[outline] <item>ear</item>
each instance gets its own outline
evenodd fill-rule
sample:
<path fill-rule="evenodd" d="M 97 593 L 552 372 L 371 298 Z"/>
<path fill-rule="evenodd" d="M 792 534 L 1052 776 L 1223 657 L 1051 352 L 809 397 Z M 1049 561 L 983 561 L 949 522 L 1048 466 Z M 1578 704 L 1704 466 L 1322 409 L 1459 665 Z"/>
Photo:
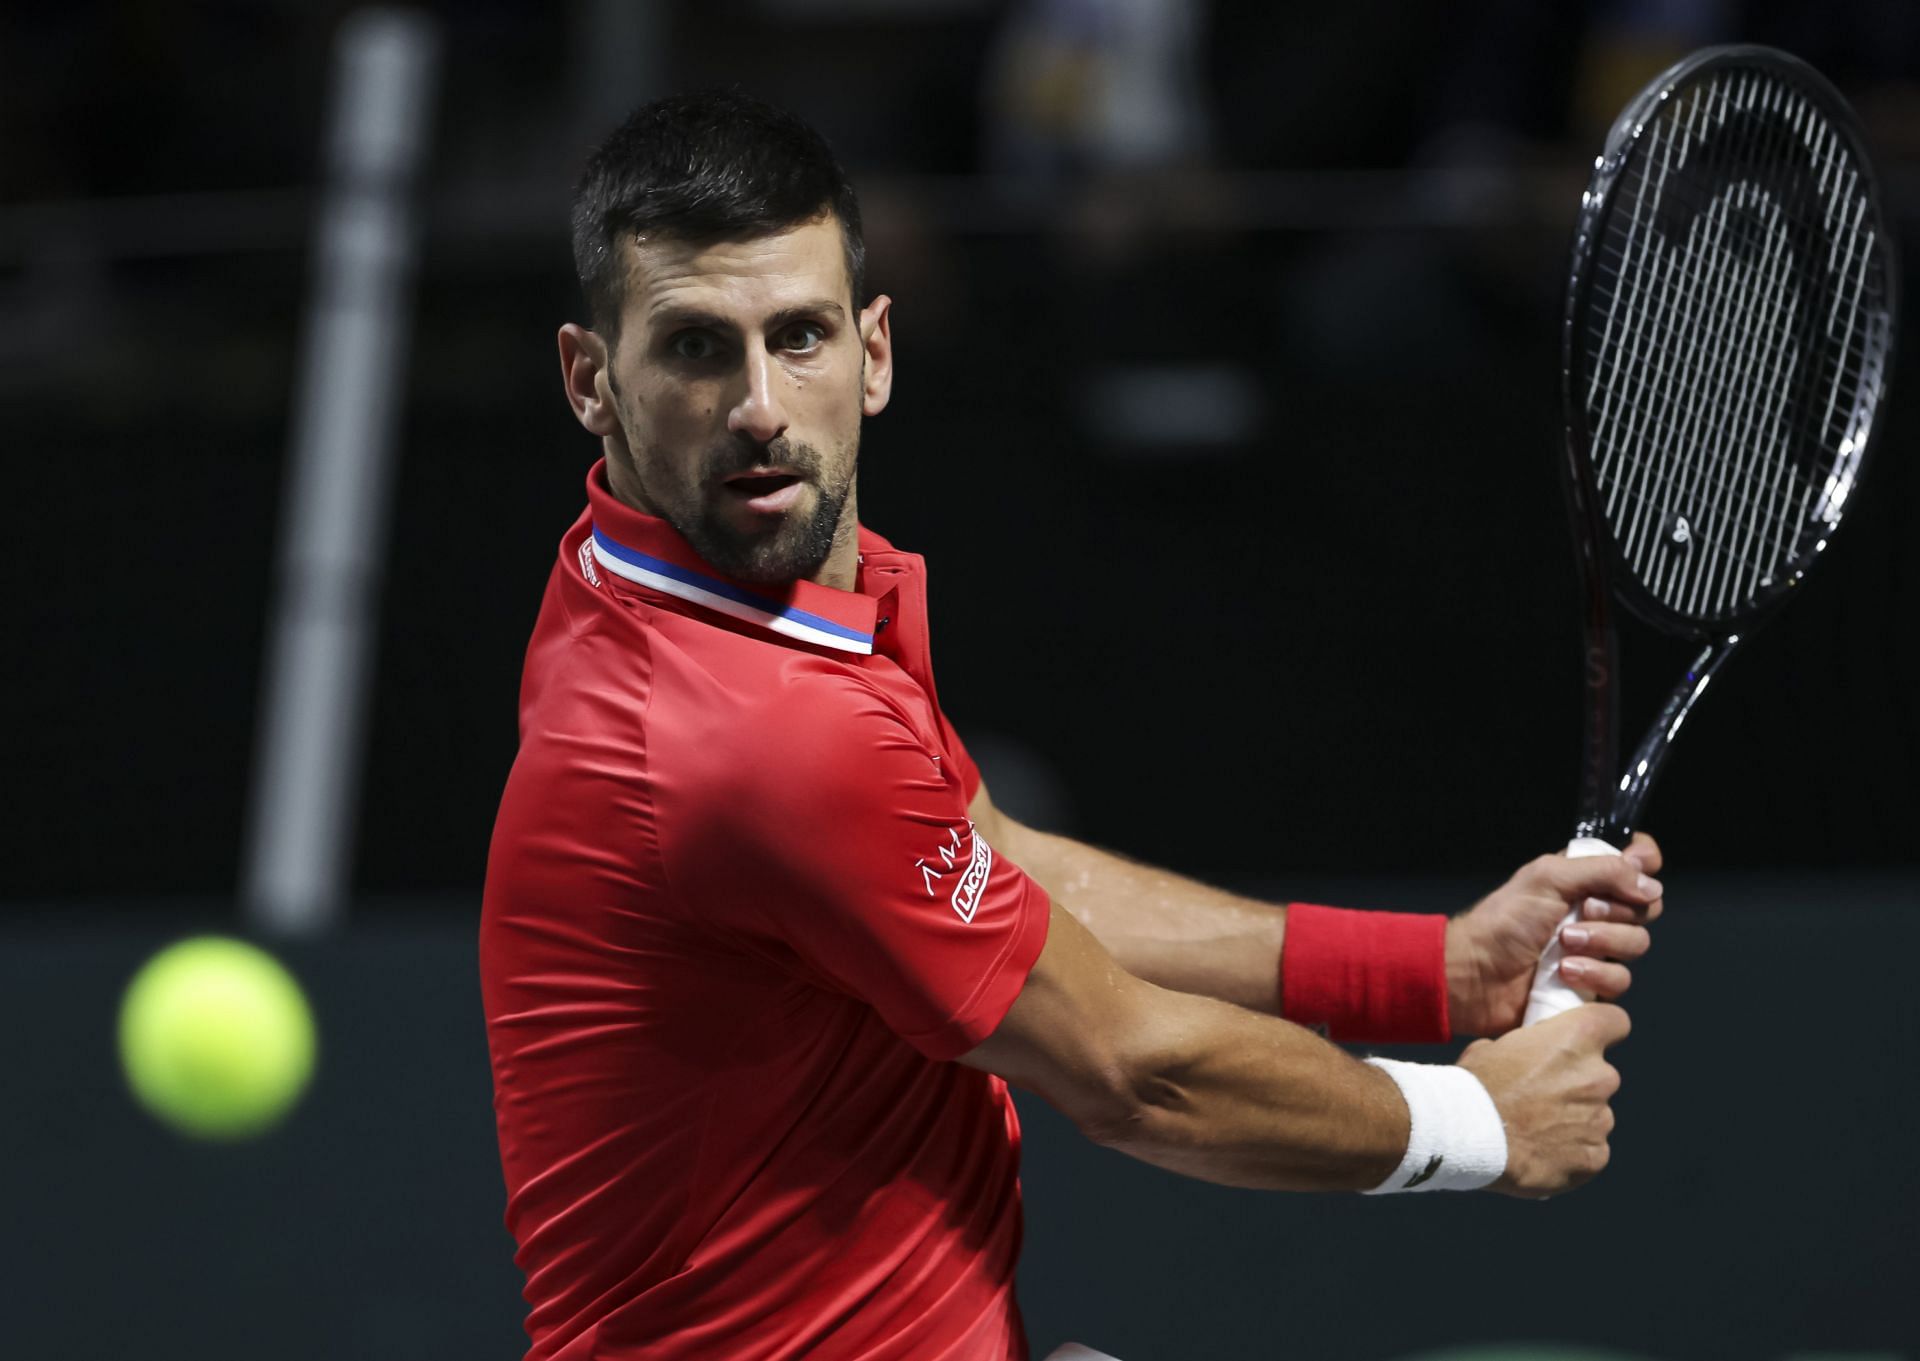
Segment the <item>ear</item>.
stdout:
<path fill-rule="evenodd" d="M 891 392 L 893 359 L 890 328 L 891 299 L 886 295 L 877 295 L 859 315 L 859 327 L 864 350 L 863 412 L 867 417 L 877 416 L 887 407 Z"/>
<path fill-rule="evenodd" d="M 559 328 L 558 347 L 567 397 L 577 419 L 591 433 L 603 437 L 620 434 L 621 428 L 613 400 L 608 372 L 609 354 L 606 342 L 596 333 L 573 322 Z"/>

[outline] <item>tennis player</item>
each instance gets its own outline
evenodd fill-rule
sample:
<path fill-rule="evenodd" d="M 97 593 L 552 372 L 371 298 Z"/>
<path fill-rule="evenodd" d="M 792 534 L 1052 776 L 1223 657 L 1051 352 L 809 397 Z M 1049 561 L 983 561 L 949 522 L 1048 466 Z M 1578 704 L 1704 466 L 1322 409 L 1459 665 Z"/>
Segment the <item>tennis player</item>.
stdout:
<path fill-rule="evenodd" d="M 590 324 L 560 328 L 561 371 L 575 416 L 600 445 L 583 514 L 563 538 L 525 662 L 520 742 L 491 845 L 479 947 L 510 1228 L 526 1278 L 531 1359 L 1026 1358 L 1014 1284 L 1020 1225 L 1017 1122 L 1007 1082 L 1038 1092 L 1095 1141 L 1193 1177 L 1253 1188 L 1391 1193 L 1483 1188 L 1539 1198 L 1567 1190 L 1605 1166 L 1616 1076 L 1602 1052 L 1628 1032 L 1625 1014 L 1605 1001 L 1517 1030 L 1539 950 L 1570 907 L 1584 907 L 1565 975 L 1602 999 L 1619 995 L 1661 909 L 1658 848 L 1643 837 L 1620 859 L 1537 859 L 1454 919 L 1248 901 L 1018 823 L 999 812 L 938 700 L 930 657 L 925 564 L 859 523 L 855 471 L 862 422 L 887 407 L 894 372 L 889 298 L 866 296 L 857 198 L 823 141 L 793 117 L 733 93 L 662 100 L 639 110 L 593 154 L 574 202 L 574 246 Z M 1484 1035 L 1454 1066 L 1357 1060 L 1315 1031 L 1360 1044 Z"/>

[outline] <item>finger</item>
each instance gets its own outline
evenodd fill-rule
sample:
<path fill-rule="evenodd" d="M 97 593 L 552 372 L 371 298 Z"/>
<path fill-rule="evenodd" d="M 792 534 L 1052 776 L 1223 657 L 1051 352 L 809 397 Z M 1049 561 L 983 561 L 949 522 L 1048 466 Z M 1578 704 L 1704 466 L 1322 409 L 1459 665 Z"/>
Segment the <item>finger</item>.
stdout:
<path fill-rule="evenodd" d="M 1546 871 L 1556 888 L 1567 901 L 1591 895 L 1621 902 L 1649 904 L 1662 896 L 1662 887 L 1657 880 L 1641 872 L 1625 857 L 1598 856 L 1574 859 L 1563 856 L 1549 857 Z"/>
<path fill-rule="evenodd" d="M 1561 962 L 1560 973 L 1569 985 L 1593 994 L 1603 1000 L 1617 998 L 1631 986 L 1631 974 L 1626 965 L 1580 956 L 1568 956 Z"/>
<path fill-rule="evenodd" d="M 1649 904 L 1617 903 L 1598 898 L 1588 898 L 1581 904 L 1580 915 L 1584 921 L 1606 921 L 1644 925 L 1658 919 L 1664 911 L 1664 899 L 1657 899 Z"/>
<path fill-rule="evenodd" d="M 1624 1040 L 1632 1030 L 1631 1019 L 1626 1011 L 1605 1001 L 1598 1001 L 1561 1014 L 1578 1018 L 1578 1023 L 1605 1048 Z M 1592 961 L 1581 960 L 1577 963 L 1584 968 Z"/>
<path fill-rule="evenodd" d="M 1641 870 L 1649 874 L 1658 874 L 1662 868 L 1663 856 L 1657 843 L 1647 832 L 1635 831 L 1623 853 L 1629 859 L 1635 862 Z"/>
<path fill-rule="evenodd" d="M 1569 926 L 1561 934 L 1562 946 L 1568 954 L 1626 961 L 1636 960 L 1645 955 L 1651 944 L 1651 936 L 1644 926 L 1610 923 L 1583 923 Z"/>

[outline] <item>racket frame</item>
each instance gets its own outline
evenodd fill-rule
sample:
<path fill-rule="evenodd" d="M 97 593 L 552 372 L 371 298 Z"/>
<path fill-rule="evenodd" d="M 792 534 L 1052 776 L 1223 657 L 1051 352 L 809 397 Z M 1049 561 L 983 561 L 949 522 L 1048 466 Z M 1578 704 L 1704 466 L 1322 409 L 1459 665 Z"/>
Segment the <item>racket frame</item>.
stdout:
<path fill-rule="evenodd" d="M 1562 334 L 1562 385 L 1565 437 L 1562 479 L 1575 529 L 1577 566 L 1584 600 L 1583 637 L 1584 734 L 1576 836 L 1626 846 L 1646 796 L 1667 758 L 1673 739 L 1715 676 L 1754 628 L 1784 602 L 1841 526 L 1836 520 L 1820 536 L 1820 549 L 1809 551 L 1800 543 L 1786 570 L 1759 597 L 1710 626 L 1675 611 L 1654 597 L 1622 562 L 1621 551 L 1605 521 L 1591 462 L 1583 398 L 1586 353 L 1578 338 L 1593 283 L 1598 245 L 1615 201 L 1612 188 L 1631 162 L 1639 139 L 1664 102 L 1705 74 L 1725 66 L 1774 71 L 1796 86 L 1842 138 L 1864 172 L 1872 168 L 1854 116 L 1841 94 L 1811 66 L 1781 51 L 1752 45 L 1730 45 L 1699 50 L 1664 71 L 1628 103 L 1609 130 L 1579 212 Z M 1618 642 L 1613 607 L 1615 598 L 1634 616 L 1664 634 L 1705 643 L 1622 770 L 1619 760 Z M 1900 282 L 1896 252 L 1890 238 L 1881 258 L 1889 322 L 1877 355 L 1878 375 L 1861 374 L 1861 391 L 1883 389 L 1892 365 Z M 1878 401 L 1864 426 L 1852 465 L 1853 488 L 1865 474 L 1879 415 Z M 1871 212 L 1884 231 L 1885 220 L 1875 176 L 1862 173 Z"/>

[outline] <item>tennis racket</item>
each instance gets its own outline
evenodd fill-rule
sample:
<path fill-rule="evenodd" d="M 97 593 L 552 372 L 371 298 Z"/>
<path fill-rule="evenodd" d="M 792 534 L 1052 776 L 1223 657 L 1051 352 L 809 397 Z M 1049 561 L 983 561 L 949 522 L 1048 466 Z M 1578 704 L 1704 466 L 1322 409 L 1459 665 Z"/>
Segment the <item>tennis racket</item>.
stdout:
<path fill-rule="evenodd" d="M 1708 687 L 1758 623 L 1793 596 L 1854 505 L 1884 397 L 1895 334 L 1896 259 L 1857 124 L 1839 92 L 1804 62 L 1765 47 L 1704 49 L 1662 73 L 1630 102 L 1611 128 L 1580 209 L 1564 321 L 1565 474 L 1585 604 L 1585 727 L 1579 817 L 1569 856 L 1621 853 L 1681 728 Z M 1700 650 L 1624 767 L 1618 757 L 1616 601 L 1651 628 L 1700 643 Z M 1535 974 L 1527 1024 L 1588 1000 L 1561 980 L 1558 931 Z"/>

